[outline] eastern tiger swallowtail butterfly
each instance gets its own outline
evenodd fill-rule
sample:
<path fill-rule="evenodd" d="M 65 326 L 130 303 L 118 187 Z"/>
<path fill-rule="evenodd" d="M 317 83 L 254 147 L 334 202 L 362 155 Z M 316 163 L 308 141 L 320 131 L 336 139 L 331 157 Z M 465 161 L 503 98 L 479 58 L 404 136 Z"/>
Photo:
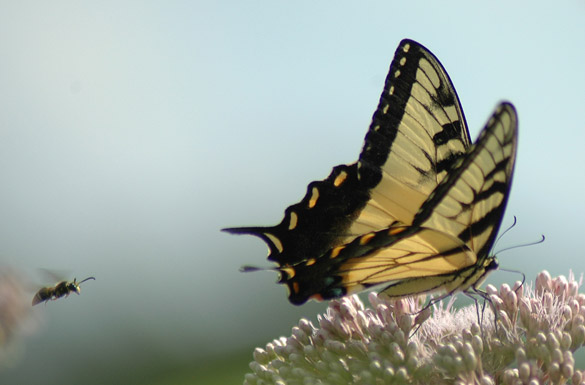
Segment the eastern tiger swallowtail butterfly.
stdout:
<path fill-rule="evenodd" d="M 403 40 L 395 53 L 378 107 L 374 114 L 359 160 L 355 164 L 335 166 L 327 179 L 310 183 L 302 201 L 287 208 L 282 223 L 272 227 L 241 227 L 223 229 L 233 234 L 249 234 L 260 237 L 269 247 L 268 259 L 277 263 L 281 283 L 288 285 L 290 302 L 299 305 L 310 299 L 330 299 L 357 292 L 372 286 L 388 284 L 382 291 L 392 298 L 441 291 L 446 294 L 477 288 L 487 273 L 497 267 L 496 258 L 489 255 L 503 216 L 511 183 L 517 144 L 517 116 L 513 106 L 505 101 L 498 106 L 475 143 L 471 144 L 465 119 L 454 86 L 442 65 L 428 49 L 411 40 Z"/>

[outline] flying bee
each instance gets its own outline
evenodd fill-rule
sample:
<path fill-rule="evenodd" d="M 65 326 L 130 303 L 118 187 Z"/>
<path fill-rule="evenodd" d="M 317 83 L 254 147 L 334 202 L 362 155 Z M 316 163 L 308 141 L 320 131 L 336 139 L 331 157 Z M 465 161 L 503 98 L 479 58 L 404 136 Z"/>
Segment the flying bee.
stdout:
<path fill-rule="evenodd" d="M 96 279 L 93 277 L 89 277 L 77 283 L 76 277 L 73 282 L 64 281 L 60 282 L 53 287 L 45 287 L 40 289 L 35 295 L 32 301 L 33 306 L 37 304 L 51 300 L 55 300 L 64 296 L 69 296 L 73 291 L 79 295 L 80 291 L 80 284 L 91 279 L 92 280 Z"/>

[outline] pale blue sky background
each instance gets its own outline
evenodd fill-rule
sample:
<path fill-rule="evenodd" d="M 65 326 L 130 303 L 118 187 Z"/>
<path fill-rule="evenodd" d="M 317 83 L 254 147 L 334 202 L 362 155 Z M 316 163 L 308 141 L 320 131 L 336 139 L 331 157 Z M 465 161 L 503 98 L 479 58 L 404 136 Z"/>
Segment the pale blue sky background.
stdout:
<path fill-rule="evenodd" d="M 546 243 L 500 254 L 501 267 L 522 270 L 531 279 L 543 268 L 555 274 L 585 271 L 583 246 L 585 138 L 585 1 L 540 2 L 404 1 L 73 1 L 0 1 L 0 262 L 30 271 L 45 268 L 70 272 L 66 278 L 95 276 L 98 280 L 85 283 L 81 296 L 34 308 L 44 319 L 40 333 L 26 339 L 21 361 L 0 373 L 1 383 L 114 383 L 119 372 L 136 372 L 136 383 L 144 383 L 150 362 L 198 364 L 236 350 L 251 349 L 289 332 L 300 316 L 314 319 L 323 304 L 292 307 L 273 273 L 239 274 L 242 264 L 265 265 L 266 246 L 256 238 L 231 236 L 219 231 L 220 227 L 277 224 L 287 206 L 301 200 L 310 181 L 325 178 L 334 165 L 356 161 L 396 46 L 405 36 L 419 41 L 438 56 L 456 85 L 474 139 L 498 101 L 506 98 L 516 105 L 520 120 L 520 144 L 515 176 L 504 227 L 517 215 L 518 225 L 499 242 L 499 248 L 547 238 Z M 514 282 L 519 276 L 495 271 L 488 283 Z"/>

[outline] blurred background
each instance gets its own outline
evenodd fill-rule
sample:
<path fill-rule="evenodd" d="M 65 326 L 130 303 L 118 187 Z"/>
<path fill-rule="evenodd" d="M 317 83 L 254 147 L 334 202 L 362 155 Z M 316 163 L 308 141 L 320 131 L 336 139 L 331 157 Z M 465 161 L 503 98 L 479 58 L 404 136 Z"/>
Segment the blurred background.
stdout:
<path fill-rule="evenodd" d="M 83 284 L 81 295 L 22 310 L 32 312 L 18 337 L 5 344 L 0 360 L 0 384 L 241 384 L 254 348 L 289 332 L 301 316 L 314 320 L 325 304 L 290 305 L 273 272 L 243 274 L 237 271 L 242 264 L 268 266 L 265 246 L 259 239 L 220 233 L 222 227 L 279 223 L 285 208 L 303 198 L 308 182 L 325 178 L 335 164 L 355 162 L 399 40 L 409 37 L 427 46 L 443 63 L 456 86 L 474 139 L 498 101 L 506 99 L 516 104 L 520 120 L 519 155 L 503 229 L 517 216 L 518 224 L 497 244 L 497 249 L 537 241 L 545 233 L 547 242 L 499 254 L 501 267 L 523 271 L 531 281 L 544 268 L 553 275 L 585 272 L 582 229 L 585 150 L 584 92 L 585 86 L 585 2 L 486 2 L 304 1 L 54 1 L 0 1 L 0 261 L 3 271 L 19 275 L 27 305 L 38 287 L 57 283 L 44 268 L 66 279 L 97 277 Z M 487 283 L 515 282 L 519 275 L 495 271 Z"/>

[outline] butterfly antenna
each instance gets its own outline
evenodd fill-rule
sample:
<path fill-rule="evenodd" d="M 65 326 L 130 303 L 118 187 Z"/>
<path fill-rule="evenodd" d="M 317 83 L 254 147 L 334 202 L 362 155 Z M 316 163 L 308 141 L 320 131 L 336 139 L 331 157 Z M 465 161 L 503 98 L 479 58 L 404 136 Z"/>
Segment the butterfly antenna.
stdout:
<path fill-rule="evenodd" d="M 543 243 L 545 240 L 545 236 L 543 235 L 541 235 L 541 239 L 540 240 L 524 244 L 517 245 L 505 248 L 501 250 L 500 250 L 495 254 L 497 254 L 514 249 L 518 248 L 523 247 L 531 246 Z"/>
<path fill-rule="evenodd" d="M 494 248 L 500 240 L 504 235 L 514 227 L 515 227 L 517 223 L 517 219 L 516 216 L 513 216 L 513 223 L 507 228 L 497 237 L 495 242 L 494 243 Z"/>

